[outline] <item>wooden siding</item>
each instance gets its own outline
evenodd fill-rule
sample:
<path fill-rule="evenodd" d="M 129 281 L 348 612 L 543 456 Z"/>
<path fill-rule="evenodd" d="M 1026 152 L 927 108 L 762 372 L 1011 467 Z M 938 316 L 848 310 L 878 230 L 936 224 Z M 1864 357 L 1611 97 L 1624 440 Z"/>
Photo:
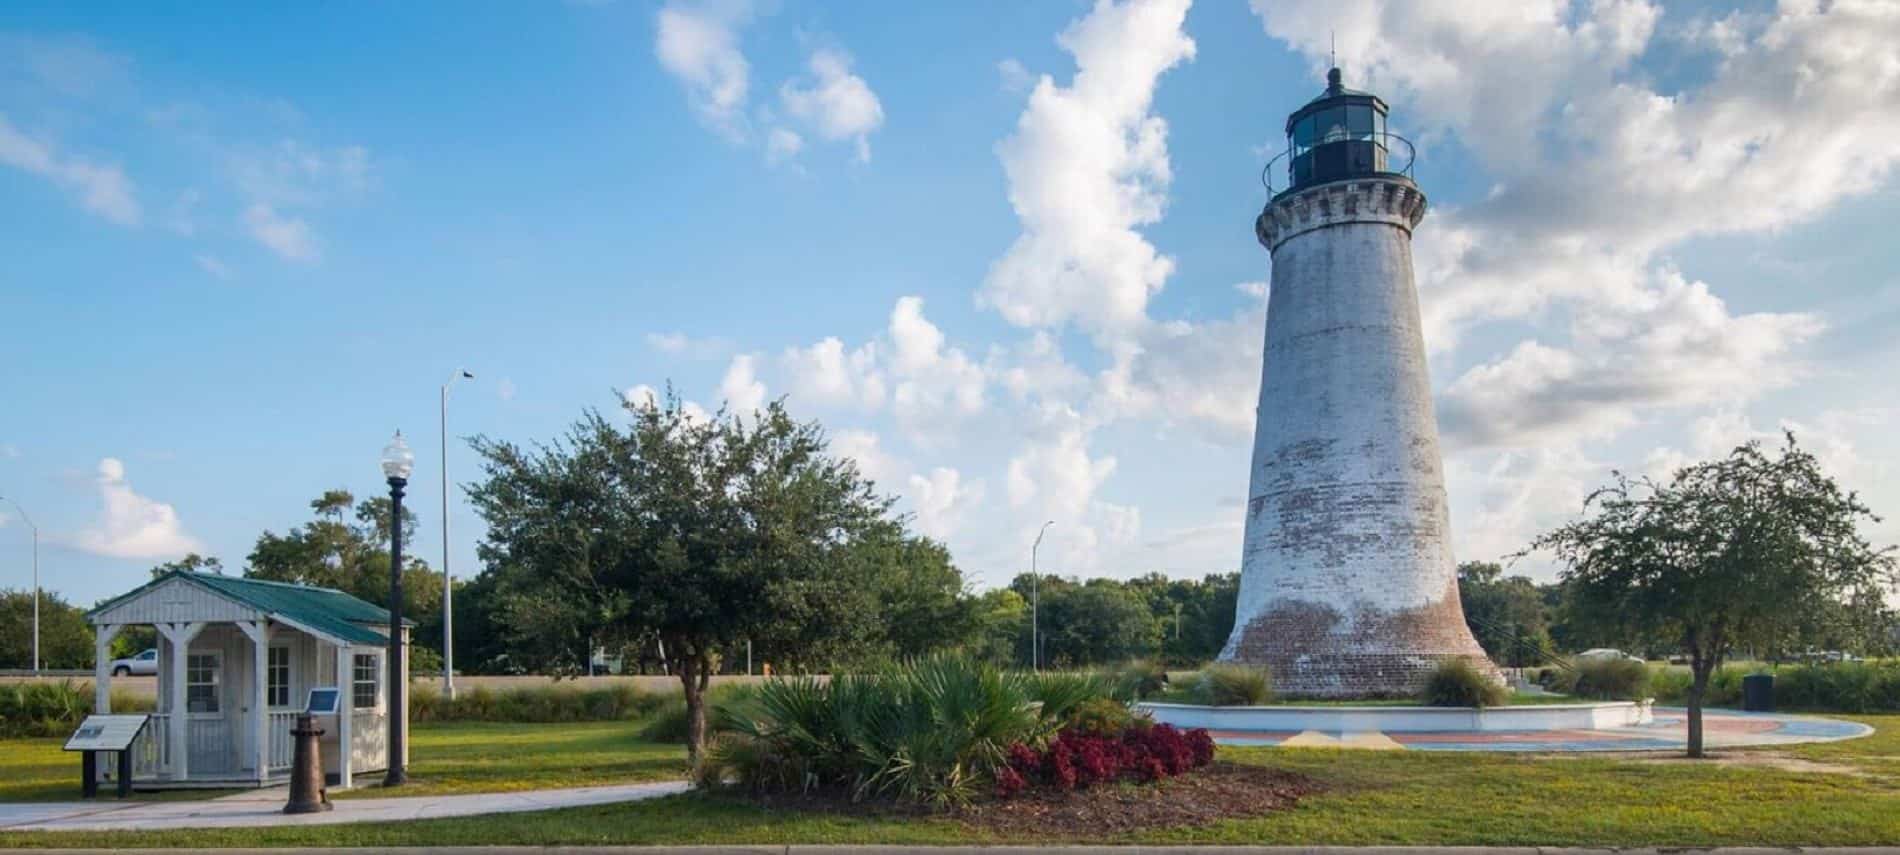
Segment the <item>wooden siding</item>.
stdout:
<path fill-rule="evenodd" d="M 183 579 L 173 579 L 149 590 L 137 597 L 117 605 L 93 618 L 93 624 L 150 624 L 174 622 L 226 622 L 258 619 L 261 615 L 254 609 Z"/>

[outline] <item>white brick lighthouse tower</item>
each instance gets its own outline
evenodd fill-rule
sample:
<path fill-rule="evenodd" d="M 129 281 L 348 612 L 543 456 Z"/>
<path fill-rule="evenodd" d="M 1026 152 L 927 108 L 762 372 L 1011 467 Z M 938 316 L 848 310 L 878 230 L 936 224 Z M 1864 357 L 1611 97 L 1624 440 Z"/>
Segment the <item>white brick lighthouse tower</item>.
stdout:
<path fill-rule="evenodd" d="M 1276 692 L 1303 698 L 1408 695 L 1445 658 L 1467 657 L 1489 674 L 1498 674 L 1465 626 L 1449 539 L 1447 500 L 1413 277 L 1410 233 L 1425 213 L 1426 199 L 1410 177 L 1411 145 L 1386 131 L 1387 105 L 1375 95 L 1343 88 L 1338 68 L 1330 71 L 1326 92 L 1288 117 L 1285 188 L 1272 196 L 1256 223 L 1257 237 L 1272 255 L 1271 286 L 1235 628 L 1221 659 L 1269 666 Z M 1270 162 L 1266 182 L 1275 190 Z"/>

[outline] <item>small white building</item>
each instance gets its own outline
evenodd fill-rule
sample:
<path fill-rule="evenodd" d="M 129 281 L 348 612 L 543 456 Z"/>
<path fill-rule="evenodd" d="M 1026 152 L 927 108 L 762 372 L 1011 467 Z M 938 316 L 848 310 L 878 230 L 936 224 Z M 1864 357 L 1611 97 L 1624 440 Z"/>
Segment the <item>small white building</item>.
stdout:
<path fill-rule="evenodd" d="M 176 570 L 94 609 L 86 616 L 96 631 L 95 711 L 110 712 L 109 644 L 125 626 L 152 625 L 158 633 L 158 709 L 133 745 L 133 785 L 143 788 L 266 786 L 288 780 L 293 753 L 292 727 L 312 688 L 333 687 L 341 690 L 341 714 L 320 717 L 323 763 L 333 786 L 350 787 L 354 775 L 387 769 L 387 610 L 333 589 Z M 403 630 L 401 674 L 408 675 L 409 621 Z M 115 772 L 100 768 L 102 780 Z"/>

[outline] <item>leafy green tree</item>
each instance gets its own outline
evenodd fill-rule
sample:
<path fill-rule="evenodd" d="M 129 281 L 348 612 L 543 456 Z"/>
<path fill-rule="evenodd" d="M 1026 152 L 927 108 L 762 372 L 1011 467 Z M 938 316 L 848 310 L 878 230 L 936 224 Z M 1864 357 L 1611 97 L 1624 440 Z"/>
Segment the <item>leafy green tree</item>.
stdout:
<path fill-rule="evenodd" d="M 688 745 L 697 758 L 705 736 L 705 689 L 720 657 L 753 643 L 755 655 L 787 670 L 849 654 L 861 641 L 861 630 L 878 619 L 861 574 L 864 543 L 889 536 L 890 500 L 876 494 L 851 463 L 830 457 L 818 425 L 793 421 L 778 401 L 747 419 L 727 415 L 698 418 L 669 390 L 665 400 L 626 404 L 629 427 L 590 410 L 560 441 L 529 449 L 479 436 L 471 443 L 484 460 L 484 479 L 470 490 L 471 501 L 489 524 L 484 556 L 490 565 L 516 568 L 503 598 L 503 624 L 524 655 L 571 669 L 582 667 L 596 645 L 651 636 L 664 647 L 669 668 L 681 681 L 688 710 Z"/>
<path fill-rule="evenodd" d="M 1021 667 L 1029 664 L 1029 602 L 1013 588 L 999 588 L 985 592 L 976 598 L 973 607 L 975 615 L 973 635 L 967 643 L 973 655 L 982 660 L 1002 666 Z"/>
<path fill-rule="evenodd" d="M 967 594 L 964 576 L 956 567 L 946 546 L 929 538 L 907 535 L 895 520 L 869 527 L 849 552 L 852 566 L 875 599 L 865 652 L 878 657 L 913 658 L 970 644 L 979 628 L 979 603 Z"/>
<path fill-rule="evenodd" d="M 1703 703 L 1711 675 L 1735 648 L 1795 643 L 1814 632 L 1817 624 L 1853 604 L 1876 600 L 1893 578 L 1892 548 L 1874 548 L 1857 530 L 1861 522 L 1879 520 L 1856 495 L 1842 490 L 1790 433 L 1778 455 L 1769 455 L 1757 441 L 1736 448 L 1728 457 L 1684 467 L 1663 483 L 1616 474 L 1614 483 L 1588 496 L 1583 518 L 1538 537 L 1531 548 L 1551 549 L 1566 566 L 1564 574 L 1575 607 L 1599 625 L 1619 626 L 1632 635 L 1666 641 L 1687 655 L 1690 665 L 1688 754 L 1703 756 Z"/>
<path fill-rule="evenodd" d="M 84 611 L 61 598 L 58 594 L 42 589 L 40 601 L 40 650 L 42 667 L 48 669 L 78 669 L 92 667 L 94 655 L 94 633 L 84 617 Z M 0 668 L 32 668 L 33 610 L 33 590 L 0 589 Z"/>
<path fill-rule="evenodd" d="M 1467 624 L 1474 636 L 1494 662 L 1511 667 L 1520 667 L 1541 664 L 1553 647 L 1549 632 L 1549 617 L 1542 590 L 1526 576 L 1503 576 L 1503 566 L 1497 563 L 1472 561 L 1459 564 L 1458 571 L 1461 602 Z"/>
<path fill-rule="evenodd" d="M 358 503 L 350 491 L 328 490 L 310 503 L 315 518 L 280 535 L 268 530 L 260 535 L 247 559 L 246 577 L 319 586 L 340 590 L 367 601 L 386 606 L 389 599 L 390 571 L 389 539 L 391 503 L 385 495 Z M 440 654 L 442 575 L 430 570 L 426 562 L 406 551 L 403 578 L 404 616 L 419 622 L 412 635 L 418 661 L 424 664 Z M 406 506 L 402 515 L 406 542 L 413 542 L 417 522 L 413 514 Z"/>
<path fill-rule="evenodd" d="M 1040 625 L 1043 665 L 1058 668 L 1096 665 L 1152 655 L 1160 645 L 1161 625 L 1142 598 L 1117 580 L 1102 578 L 1084 582 L 1045 575 L 1041 580 L 1040 601 Z M 1028 574 L 1021 574 L 1012 583 L 1012 590 L 1027 598 L 1033 580 Z"/>
<path fill-rule="evenodd" d="M 220 574 L 224 572 L 221 560 L 215 557 L 202 556 L 196 553 L 190 553 L 180 559 L 159 564 L 151 568 L 150 575 L 155 579 L 175 571 L 214 573 Z"/>
<path fill-rule="evenodd" d="M 1159 654 L 1164 661 L 1176 665 L 1197 665 L 1213 660 L 1220 652 L 1232 632 L 1239 579 L 1239 573 L 1208 574 L 1199 580 L 1170 578 L 1160 573 L 1152 573 L 1123 583 L 1130 592 L 1147 603 L 1161 630 Z"/>

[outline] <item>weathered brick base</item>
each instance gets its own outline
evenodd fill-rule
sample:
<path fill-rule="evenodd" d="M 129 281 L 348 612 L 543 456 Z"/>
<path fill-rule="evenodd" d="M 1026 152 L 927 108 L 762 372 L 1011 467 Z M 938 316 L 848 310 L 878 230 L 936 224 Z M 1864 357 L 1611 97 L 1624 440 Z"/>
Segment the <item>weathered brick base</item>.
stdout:
<path fill-rule="evenodd" d="M 1365 607 L 1355 610 L 1350 619 L 1329 605 L 1281 599 L 1273 603 L 1231 639 L 1224 660 L 1268 666 L 1275 692 L 1286 697 L 1333 698 L 1396 697 L 1415 695 L 1437 664 L 1449 658 L 1464 658 L 1501 683 L 1504 678 L 1472 636 L 1465 624 L 1454 578 L 1445 596 L 1423 607 L 1387 612 Z"/>

